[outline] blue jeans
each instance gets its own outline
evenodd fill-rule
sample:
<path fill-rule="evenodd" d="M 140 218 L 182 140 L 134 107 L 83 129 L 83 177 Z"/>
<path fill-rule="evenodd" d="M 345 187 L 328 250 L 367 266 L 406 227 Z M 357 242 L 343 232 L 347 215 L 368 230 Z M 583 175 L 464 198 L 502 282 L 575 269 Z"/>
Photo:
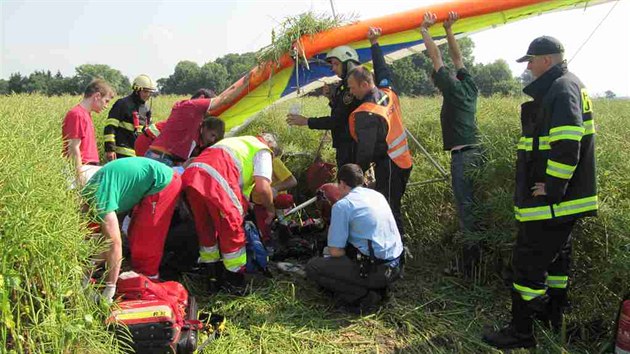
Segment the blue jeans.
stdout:
<path fill-rule="evenodd" d="M 465 234 L 476 230 L 476 226 L 474 189 L 475 171 L 481 167 L 483 161 L 481 151 L 476 146 L 463 151 L 451 152 L 451 165 L 452 187 L 458 214 L 460 230 Z"/>
<path fill-rule="evenodd" d="M 146 154 L 145 152 L 145 157 L 161 162 L 165 164 L 170 167 L 173 167 L 175 164 L 173 160 L 167 155 L 158 153 L 151 150 L 147 150 Z"/>

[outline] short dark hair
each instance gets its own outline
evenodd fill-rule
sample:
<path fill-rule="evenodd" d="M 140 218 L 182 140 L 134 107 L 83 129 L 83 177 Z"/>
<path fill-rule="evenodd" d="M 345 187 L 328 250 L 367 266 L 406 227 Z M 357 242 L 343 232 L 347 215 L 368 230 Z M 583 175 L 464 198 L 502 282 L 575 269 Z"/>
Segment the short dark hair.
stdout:
<path fill-rule="evenodd" d="M 94 94 L 99 93 L 103 96 L 111 95 L 112 97 L 115 95 L 115 91 L 113 89 L 105 80 L 101 79 L 95 79 L 89 83 L 86 87 L 84 91 L 84 98 L 88 98 L 93 96 Z"/>
<path fill-rule="evenodd" d="M 342 181 L 347 185 L 352 188 L 358 186 L 363 185 L 364 181 L 364 176 L 363 171 L 359 165 L 355 164 L 346 164 L 340 167 L 337 174 L 337 180 Z"/>
<path fill-rule="evenodd" d="M 216 97 L 216 95 L 214 91 L 210 89 L 204 88 L 200 88 L 191 98 L 191 99 L 206 98 L 212 98 Z"/>
<path fill-rule="evenodd" d="M 362 66 L 358 66 L 354 68 L 349 72 L 349 77 L 353 77 L 358 83 L 365 82 L 369 84 L 373 84 L 374 83 L 374 79 L 372 74 L 369 70 Z"/>
<path fill-rule="evenodd" d="M 206 116 L 203 121 L 202 124 L 202 128 L 216 131 L 218 140 L 220 140 L 224 138 L 225 130 L 225 123 L 222 119 L 212 116 Z"/>

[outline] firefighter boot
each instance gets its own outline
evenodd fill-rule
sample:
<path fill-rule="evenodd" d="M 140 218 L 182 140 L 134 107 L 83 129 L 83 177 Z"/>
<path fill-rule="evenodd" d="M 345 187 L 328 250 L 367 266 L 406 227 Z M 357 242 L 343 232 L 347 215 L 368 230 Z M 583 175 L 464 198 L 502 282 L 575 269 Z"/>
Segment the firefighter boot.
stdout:
<path fill-rule="evenodd" d="M 215 262 L 211 263 L 201 263 L 200 266 L 201 270 L 201 274 L 206 278 L 208 290 L 210 294 L 216 294 L 220 289 L 220 285 L 223 279 L 223 274 L 224 266 L 219 262 Z"/>
<path fill-rule="evenodd" d="M 550 325 L 554 332 L 559 333 L 562 327 L 565 309 L 569 306 L 568 298 L 567 293 L 567 289 L 551 288 L 546 292 L 549 296 L 548 313 L 548 317 Z"/>
<path fill-rule="evenodd" d="M 244 273 L 238 272 L 233 272 L 225 270 L 223 280 L 220 285 L 222 290 L 229 294 L 241 296 L 244 295 L 246 287 L 245 284 L 245 280 Z"/>
<path fill-rule="evenodd" d="M 536 341 L 533 334 L 533 310 L 531 304 L 523 300 L 519 293 L 512 291 L 512 319 L 510 324 L 501 330 L 484 334 L 483 341 L 488 344 L 499 349 L 531 348 L 536 346 Z"/>

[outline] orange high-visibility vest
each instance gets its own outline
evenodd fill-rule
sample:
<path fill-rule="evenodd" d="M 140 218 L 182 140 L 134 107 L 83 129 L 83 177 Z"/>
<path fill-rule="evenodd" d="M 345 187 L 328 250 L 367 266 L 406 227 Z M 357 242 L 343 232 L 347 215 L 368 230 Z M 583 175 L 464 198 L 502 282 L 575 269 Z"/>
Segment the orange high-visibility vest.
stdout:
<path fill-rule="evenodd" d="M 391 89 L 379 89 L 385 93 L 384 98 L 389 98 L 388 106 L 383 106 L 377 103 L 369 102 L 362 103 L 356 110 L 352 112 L 349 118 L 349 123 L 350 133 L 354 140 L 358 142 L 355 127 L 356 113 L 365 112 L 377 115 L 383 118 L 387 124 L 388 128 L 386 139 L 388 146 L 388 155 L 399 168 L 407 169 L 411 167 L 413 163 L 408 144 L 406 132 L 402 122 L 402 114 L 398 97 Z"/>

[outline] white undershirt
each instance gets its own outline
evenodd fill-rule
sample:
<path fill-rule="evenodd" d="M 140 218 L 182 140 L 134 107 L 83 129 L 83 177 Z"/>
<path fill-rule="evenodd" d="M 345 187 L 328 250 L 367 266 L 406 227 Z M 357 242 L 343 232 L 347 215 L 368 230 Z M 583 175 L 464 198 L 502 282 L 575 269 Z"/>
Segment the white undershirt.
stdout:
<path fill-rule="evenodd" d="M 255 154 L 253 161 L 253 176 L 263 177 L 271 181 L 272 179 L 273 166 L 272 163 L 272 155 L 270 151 L 266 150 L 261 150 Z"/>

